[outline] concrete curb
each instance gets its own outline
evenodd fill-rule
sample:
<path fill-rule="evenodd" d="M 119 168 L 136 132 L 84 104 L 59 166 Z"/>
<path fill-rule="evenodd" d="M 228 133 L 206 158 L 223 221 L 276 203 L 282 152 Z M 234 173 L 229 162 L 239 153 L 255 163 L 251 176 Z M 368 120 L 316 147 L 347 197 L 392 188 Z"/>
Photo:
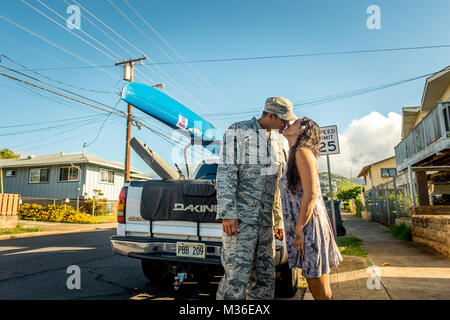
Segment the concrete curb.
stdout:
<path fill-rule="evenodd" d="M 104 226 L 94 225 L 96 226 L 88 226 L 76 229 L 59 231 L 47 231 L 31 232 L 12 234 L 0 235 L 0 240 L 7 240 L 17 238 L 22 238 L 31 237 L 42 236 L 55 235 L 71 233 L 75 233 L 87 231 L 92 231 L 104 229 L 111 229 L 116 227 L 110 225 Z"/>

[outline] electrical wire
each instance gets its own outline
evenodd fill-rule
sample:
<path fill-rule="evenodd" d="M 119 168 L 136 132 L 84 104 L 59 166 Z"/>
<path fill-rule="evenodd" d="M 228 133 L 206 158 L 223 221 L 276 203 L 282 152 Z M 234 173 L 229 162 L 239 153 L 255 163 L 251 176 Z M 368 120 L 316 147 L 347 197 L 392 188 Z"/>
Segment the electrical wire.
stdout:
<path fill-rule="evenodd" d="M 34 80 L 45 84 L 51 87 L 56 88 L 62 91 L 69 93 L 87 100 L 92 102 L 97 103 L 106 107 L 110 108 L 111 107 L 103 103 L 84 96 L 72 91 L 53 85 L 39 79 L 20 72 L 16 70 L 12 69 L 2 65 L 0 65 L 0 67 L 19 74 L 23 76 L 27 77 Z M 115 93 L 118 94 L 120 93 Z"/>
<path fill-rule="evenodd" d="M 79 120 L 74 122 L 61 124 L 53 126 L 43 127 L 41 128 L 31 129 L 23 131 L 19 131 L 7 133 L 0 133 L 0 136 L 7 136 L 24 134 L 28 133 L 32 133 L 49 130 L 52 129 L 60 128 L 70 126 L 75 126 L 86 122 L 86 120 L 84 118 L 83 120 Z M 96 117 L 91 117 L 94 118 Z"/>
<path fill-rule="evenodd" d="M 190 92 L 185 89 L 174 79 L 158 66 L 156 66 L 161 72 L 165 77 L 157 73 L 145 64 L 144 63 L 144 68 L 145 68 L 156 74 L 167 82 L 170 80 L 171 83 L 185 94 L 193 99 L 197 105 L 207 110 L 207 108 L 201 104 L 201 102 L 196 99 Z M 97 20 L 101 23 L 117 36 L 124 41 L 131 47 L 132 47 L 136 50 L 141 54 L 145 56 L 152 62 L 151 58 L 129 41 L 115 31 L 94 15 L 84 7 L 75 0 L 71 0 L 75 3 Z"/>
<path fill-rule="evenodd" d="M 113 74 L 104 70 L 103 70 L 91 62 L 60 46 L 49 40 L 41 35 L 38 34 L 32 31 L 12 20 L 0 14 L 0 18 L 15 26 L 32 35 L 65 52 L 69 54 L 83 62 L 88 64 L 106 74 L 116 79 L 120 79 L 120 78 Z"/>
<path fill-rule="evenodd" d="M 295 58 L 299 57 L 322 56 L 339 55 L 354 54 L 369 53 L 390 52 L 397 51 L 416 50 L 433 49 L 446 48 L 450 48 L 450 44 L 443 44 L 441 45 L 422 46 L 410 47 L 391 48 L 371 49 L 364 50 L 342 51 L 321 52 L 311 53 L 298 54 L 284 55 L 261 56 L 245 57 L 235 57 L 231 58 L 211 59 L 195 60 L 168 62 L 161 62 L 151 63 L 148 65 L 164 65 L 188 63 L 202 63 L 225 62 L 238 61 L 259 60 L 276 59 Z"/>
<path fill-rule="evenodd" d="M 108 120 L 112 113 L 108 113 L 99 129 L 99 130 L 96 136 L 93 141 L 92 141 L 85 146 L 87 147 L 96 141 L 100 134 L 107 120 Z M 122 100 L 123 99 L 119 99 L 115 105 L 113 109 L 113 112 L 117 107 L 118 105 Z"/>
<path fill-rule="evenodd" d="M 20 0 L 24 3 L 48 19 L 53 22 L 57 25 L 75 36 L 98 51 L 102 53 L 110 58 L 114 61 L 116 61 L 116 59 L 102 50 L 97 47 L 88 41 L 83 38 L 79 36 L 75 33 L 69 29 L 60 24 L 51 18 L 41 11 L 30 4 L 24 0 Z M 36 0 L 38 1 L 40 0 Z"/>
<path fill-rule="evenodd" d="M 47 146 L 50 144 L 53 146 L 54 145 L 63 142 L 69 141 L 81 137 L 76 135 L 74 137 L 73 135 L 70 137 L 68 137 L 58 140 L 35 146 L 31 147 L 31 149 L 35 149 Z M 94 130 L 90 130 L 85 133 L 86 134 L 96 131 L 97 131 L 97 128 L 92 129 Z M 89 123 L 87 123 L 83 125 L 79 126 L 80 127 L 86 126 L 90 124 L 93 124 L 93 122 Z M 9 147 L 9 149 L 16 148 L 18 147 L 16 146 L 12 146 L 14 147 Z M 70 132 L 73 130 L 71 129 L 67 131 L 65 132 Z M 118 120 L 120 119 L 115 119 Z M 99 122 L 101 121 L 96 121 Z M 56 136 L 58 135 L 53 135 Z"/>
<path fill-rule="evenodd" d="M 60 131 L 55 134 L 48 136 L 24 143 L 7 147 L 11 149 L 28 145 L 33 144 L 37 142 L 46 141 L 54 137 L 60 136 L 68 132 L 69 132 L 73 133 L 73 129 L 76 128 L 81 128 L 88 125 L 95 123 L 99 123 L 101 120 L 97 119 L 95 120 L 86 121 L 79 125 L 77 125 L 79 124 L 66 126 L 63 131 Z"/>
<path fill-rule="evenodd" d="M 212 89 L 217 93 L 214 96 L 211 91 L 207 89 L 195 79 L 178 64 L 175 60 L 170 57 L 166 51 L 159 46 L 141 29 L 129 18 L 116 6 L 113 4 L 112 0 L 106 0 L 117 9 L 139 32 L 151 43 L 171 61 L 176 65 L 178 69 L 184 73 L 189 78 L 200 88 L 205 92 L 215 98 L 219 95 L 226 103 L 232 106 L 220 92 L 214 87 L 195 70 L 188 64 L 189 67 Z M 122 1 L 133 11 L 135 15 L 139 17 L 151 30 L 154 33 L 173 51 L 179 56 L 183 59 L 176 51 L 143 17 L 125 0 Z"/>
<path fill-rule="evenodd" d="M 353 97 L 372 92 L 395 86 L 423 78 L 431 76 L 437 73 L 437 72 L 427 74 L 398 81 L 392 82 L 370 87 L 326 96 L 302 101 L 294 103 L 294 109 L 299 109 L 336 101 Z M 232 115 L 233 116 L 241 115 L 250 114 L 258 112 L 262 110 L 261 108 L 253 108 L 246 111 L 236 112 L 226 112 L 222 113 L 210 114 L 209 116 L 213 118 L 216 117 L 220 120 L 233 119 Z"/>
<path fill-rule="evenodd" d="M 45 88 L 39 86 L 21 79 L 16 78 L 7 74 L 0 72 L 0 75 L 4 76 L 13 80 L 21 82 L 40 89 L 57 95 L 66 98 L 80 103 L 94 108 L 100 110 L 107 112 L 112 112 L 108 110 L 88 103 L 68 96 L 62 94 Z M 113 114 L 123 117 L 127 117 L 127 115 L 123 112 L 120 113 L 122 114 L 116 113 Z"/>
<path fill-rule="evenodd" d="M 79 117 L 64 119 L 54 120 L 50 120 L 43 122 L 36 122 L 30 123 L 20 124 L 5 126 L 1 126 L 0 129 L 13 128 L 21 127 L 34 126 L 46 124 L 50 123 L 63 122 L 75 120 L 79 120 L 84 119 L 84 120 L 92 118 L 92 116 L 82 116 L 84 117 Z M 104 115 L 99 115 L 95 117 L 99 117 Z"/>
<path fill-rule="evenodd" d="M 11 58 L 3 54 L 0 54 L 0 57 L 3 57 L 14 63 L 24 69 L 23 71 L 28 71 L 47 79 L 56 83 L 58 83 L 66 86 L 85 91 L 87 91 L 95 93 L 103 93 L 118 94 L 118 92 L 108 91 L 97 90 L 89 89 L 77 86 L 60 81 L 44 75 L 38 72 L 23 65 Z M 21 71 L 23 70 L 15 70 L 17 71 Z M 120 78 L 119 81 L 123 81 Z"/>

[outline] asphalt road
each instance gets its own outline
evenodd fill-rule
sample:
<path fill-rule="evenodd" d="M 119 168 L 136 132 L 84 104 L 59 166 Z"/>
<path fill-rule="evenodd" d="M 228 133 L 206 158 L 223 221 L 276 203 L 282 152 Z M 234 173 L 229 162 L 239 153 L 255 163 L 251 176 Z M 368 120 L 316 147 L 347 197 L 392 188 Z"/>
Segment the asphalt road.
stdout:
<path fill-rule="evenodd" d="M 144 299 L 171 300 L 198 299 L 203 300 L 214 299 L 217 288 L 217 283 L 211 283 L 202 286 L 197 283 L 191 282 L 186 283 L 177 292 L 169 286 L 156 286 L 151 284 L 142 273 L 140 260 L 133 259 L 112 254 L 109 237 L 115 233 L 115 229 L 106 229 L 101 231 L 75 233 L 4 240 L 0 240 L 0 300 L 6 299 L 41 300 L 45 299 L 56 300 L 84 299 L 93 300 L 111 300 Z M 70 290 L 67 285 L 68 278 L 71 285 L 77 283 L 73 280 L 74 272 L 66 273 L 71 265 L 78 265 L 80 273 L 80 289 L 75 288 Z"/>
<path fill-rule="evenodd" d="M 220 278 L 213 279 L 214 282 L 201 285 L 196 282 L 185 282 L 179 290 L 175 291 L 171 286 L 153 285 L 142 273 L 140 260 L 112 254 L 109 238 L 116 233 L 114 228 L 94 231 L 2 240 L 0 242 L 0 300 L 10 299 L 31 300 L 126 300 L 130 299 L 167 300 L 214 300 Z M 75 288 L 69 289 L 67 283 L 75 284 L 73 271 L 68 272 L 68 268 L 73 265 L 78 266 L 80 273 L 79 281 L 80 289 Z"/>

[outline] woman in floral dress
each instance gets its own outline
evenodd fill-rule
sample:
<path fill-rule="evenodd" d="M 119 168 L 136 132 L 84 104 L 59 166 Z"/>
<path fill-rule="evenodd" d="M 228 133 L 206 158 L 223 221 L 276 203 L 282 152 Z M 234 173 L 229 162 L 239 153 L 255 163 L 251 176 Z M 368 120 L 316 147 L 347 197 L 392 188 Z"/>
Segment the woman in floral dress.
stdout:
<path fill-rule="evenodd" d="M 310 291 L 316 300 L 332 299 L 332 295 L 329 280 L 330 269 L 338 266 L 342 258 L 335 241 L 333 231 L 321 193 L 317 159 L 320 154 L 320 129 L 315 122 L 307 118 L 297 120 L 282 133 L 288 141 L 290 150 L 287 168 L 280 181 L 280 189 L 282 201 L 289 264 L 290 268 L 302 268 L 302 275 L 306 278 Z"/>

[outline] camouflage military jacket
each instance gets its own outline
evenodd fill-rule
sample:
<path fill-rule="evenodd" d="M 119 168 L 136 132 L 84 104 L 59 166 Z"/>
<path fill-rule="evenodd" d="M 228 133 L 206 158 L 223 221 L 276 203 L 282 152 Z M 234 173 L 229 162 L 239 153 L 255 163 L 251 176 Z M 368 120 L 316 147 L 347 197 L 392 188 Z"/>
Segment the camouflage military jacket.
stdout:
<path fill-rule="evenodd" d="M 250 119 L 252 120 L 235 123 L 228 128 L 223 139 L 216 180 L 217 188 L 217 219 L 238 219 L 245 223 L 252 224 L 259 224 L 263 226 L 273 226 L 277 228 L 283 228 L 281 204 L 278 188 L 278 182 L 281 175 L 282 165 L 284 160 L 282 143 L 278 132 L 262 130 L 257 118 Z"/>

